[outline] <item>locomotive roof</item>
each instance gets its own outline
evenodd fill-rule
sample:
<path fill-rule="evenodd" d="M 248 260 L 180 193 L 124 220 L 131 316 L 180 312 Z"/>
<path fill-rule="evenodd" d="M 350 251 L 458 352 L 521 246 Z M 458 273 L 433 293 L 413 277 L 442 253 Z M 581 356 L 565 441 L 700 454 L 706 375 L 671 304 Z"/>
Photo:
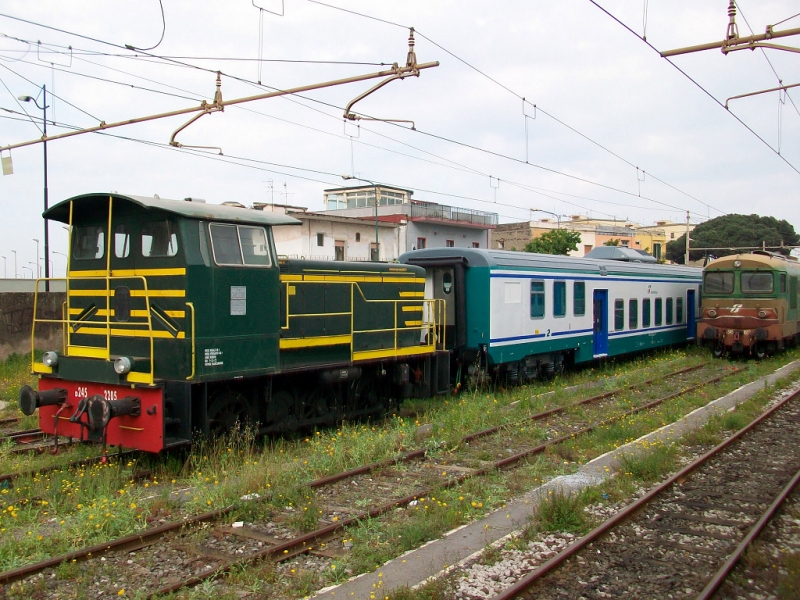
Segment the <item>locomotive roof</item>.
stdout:
<path fill-rule="evenodd" d="M 700 277 L 701 269 L 693 267 L 629 262 L 614 260 L 508 251 L 449 247 L 418 250 L 405 253 L 399 257 L 399 262 L 431 266 L 453 262 L 460 262 L 473 267 L 508 268 L 531 268 L 564 269 L 605 271 L 611 273 L 650 274 L 654 273 L 687 277 Z"/>
<path fill-rule="evenodd" d="M 708 264 L 704 270 L 708 270 L 729 269 L 734 268 L 733 262 L 737 260 L 741 262 L 741 267 L 746 268 L 790 269 L 795 270 L 800 269 L 800 263 L 794 259 L 785 257 L 782 255 L 766 252 L 757 251 L 752 253 L 744 253 L 726 256 L 718 258 Z"/>
<path fill-rule="evenodd" d="M 145 210 L 157 210 L 189 218 L 208 220 L 265 225 L 300 225 L 301 221 L 287 215 L 250 209 L 192 201 L 185 201 L 112 193 L 89 193 L 67 199 L 53 206 L 43 214 L 44 218 L 69 223 L 70 203 L 75 201 L 77 214 L 96 211 L 105 211 L 110 197 L 117 201 L 125 201 L 137 205 Z"/>

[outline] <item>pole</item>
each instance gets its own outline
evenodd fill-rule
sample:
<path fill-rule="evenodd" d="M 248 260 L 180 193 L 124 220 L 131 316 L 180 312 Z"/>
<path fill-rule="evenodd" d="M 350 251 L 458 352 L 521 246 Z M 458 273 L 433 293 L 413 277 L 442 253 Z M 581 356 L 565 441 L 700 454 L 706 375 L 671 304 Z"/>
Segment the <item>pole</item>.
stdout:
<path fill-rule="evenodd" d="M 686 216 L 686 247 L 685 260 L 685 264 L 687 267 L 689 263 L 690 241 L 690 236 L 689 223 L 690 215 L 688 210 Z"/>
<path fill-rule="evenodd" d="M 43 128 L 44 182 L 44 212 L 48 211 L 48 166 L 47 143 L 47 125 L 46 110 L 47 106 L 46 93 L 46 85 L 42 85 L 43 95 Z M 50 274 L 49 263 L 49 241 L 48 220 L 44 217 L 44 242 L 45 282 L 45 291 L 50 292 L 49 281 Z M 37 252 L 37 262 L 38 260 L 38 250 Z M 112 234 L 109 231 L 109 236 Z"/>
<path fill-rule="evenodd" d="M 379 243 L 378 220 L 378 215 L 379 193 L 378 186 L 373 183 L 375 195 L 375 242 L 376 246 L 375 257 L 376 261 L 379 260 Z"/>
<path fill-rule="evenodd" d="M 12 252 L 14 255 L 14 271 L 15 279 L 18 277 L 17 272 L 17 252 L 16 250 L 12 250 Z"/>

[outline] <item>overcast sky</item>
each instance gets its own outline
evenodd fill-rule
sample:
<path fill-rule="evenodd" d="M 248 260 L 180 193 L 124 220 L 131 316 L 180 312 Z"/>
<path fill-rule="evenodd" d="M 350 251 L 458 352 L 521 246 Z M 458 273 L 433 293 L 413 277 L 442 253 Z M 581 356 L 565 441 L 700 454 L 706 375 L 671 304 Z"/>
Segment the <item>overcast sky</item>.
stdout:
<path fill-rule="evenodd" d="M 563 215 L 582 214 L 651 224 L 662 219 L 698 222 L 727 213 L 771 215 L 800 227 L 800 89 L 730 101 L 730 113 L 714 101 L 779 85 L 800 83 L 800 55 L 777 50 L 697 53 L 671 59 L 713 98 L 640 39 L 661 50 L 722 40 L 728 26 L 727 0 L 597 0 L 599 4 L 632 29 L 631 33 L 588 0 L 477 2 L 470 0 L 382 1 L 330 0 L 330 4 L 371 18 L 305 0 L 164 0 L 165 32 L 158 0 L 131 2 L 115 0 L 6 0 L 0 9 L 0 115 L 0 146 L 42 136 L 23 110 L 41 123 L 41 110 L 15 99 L 48 85 L 48 134 L 195 106 L 214 95 L 215 70 L 222 71 L 223 100 L 379 71 L 392 62 L 406 63 L 408 26 L 417 27 L 417 62 L 439 61 L 441 66 L 422 71 L 420 77 L 393 82 L 354 107 L 363 116 L 414 121 L 417 132 L 405 125 L 362 120 L 360 128 L 343 122 L 342 107 L 378 80 L 250 103 L 205 116 L 176 137 L 181 144 L 218 147 L 223 152 L 169 148 L 170 135 L 190 117 L 184 115 L 48 143 L 50 204 L 81 193 L 113 191 L 170 198 L 198 197 L 215 204 L 225 201 L 286 203 L 322 210 L 323 189 L 345 185 L 340 173 L 413 190 L 416 199 L 498 213 L 502 222 L 529 220 L 532 207 Z M 41 144 L 12 150 L 14 175 L 0 177 L 0 251 L 13 278 L 13 250 L 17 250 L 17 274 L 31 277 L 37 238 L 42 240 L 43 164 Z M 740 36 L 751 34 L 743 16 L 757 33 L 800 12 L 797 0 L 741 0 L 737 20 Z M 66 253 L 66 234 L 59 223 L 51 226 L 51 250 Z M 53 254 L 55 274 L 64 275 L 65 257 Z M 800 27 L 799 16 L 777 26 L 776 30 Z M 800 47 L 800 36 L 775 41 Z"/>

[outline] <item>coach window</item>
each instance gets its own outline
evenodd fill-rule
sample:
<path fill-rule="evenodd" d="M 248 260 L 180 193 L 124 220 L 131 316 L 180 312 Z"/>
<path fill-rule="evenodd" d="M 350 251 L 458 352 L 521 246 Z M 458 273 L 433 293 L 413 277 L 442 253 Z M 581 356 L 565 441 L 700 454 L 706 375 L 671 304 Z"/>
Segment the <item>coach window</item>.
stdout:
<path fill-rule="evenodd" d="M 574 316 L 581 316 L 585 314 L 585 282 L 574 282 L 573 287 L 573 312 Z"/>
<path fill-rule="evenodd" d="M 567 308 L 566 306 L 567 302 L 566 293 L 566 282 L 560 281 L 556 281 L 553 285 L 553 317 L 565 317 Z"/>
<path fill-rule="evenodd" d="M 666 324 L 670 326 L 673 322 L 673 298 L 666 298 Z"/>
<path fill-rule="evenodd" d="M 654 306 L 655 312 L 654 323 L 657 327 L 662 325 L 663 303 L 663 298 L 656 298 Z"/>
<path fill-rule="evenodd" d="M 543 318 L 545 313 L 545 285 L 543 281 L 531 281 L 530 294 L 531 301 L 530 316 L 533 318 Z"/>
<path fill-rule="evenodd" d="M 766 293 L 771 294 L 774 289 L 774 277 L 772 272 L 743 271 L 741 274 L 741 280 L 740 284 L 742 293 Z"/>
<path fill-rule="evenodd" d="M 676 323 L 683 323 L 683 298 L 676 298 Z"/>
<path fill-rule="evenodd" d="M 99 259 L 104 257 L 105 234 L 103 226 L 79 226 L 75 228 L 73 236 L 73 258 L 80 260 L 93 259 Z"/>
<path fill-rule="evenodd" d="M 614 327 L 616 331 L 624 329 L 624 301 L 621 299 L 616 299 L 614 307 Z"/>
<path fill-rule="evenodd" d="M 648 298 L 642 300 L 642 327 L 646 328 L 650 327 L 651 321 L 651 300 Z"/>
<path fill-rule="evenodd" d="M 178 243 L 176 229 L 175 225 L 166 220 L 147 223 L 143 224 L 141 232 L 141 252 L 143 257 L 172 257 L 177 255 L 178 249 Z"/>
<path fill-rule="evenodd" d="M 634 330 L 638 328 L 638 299 L 629 299 L 629 317 L 628 324 L 630 330 Z"/>

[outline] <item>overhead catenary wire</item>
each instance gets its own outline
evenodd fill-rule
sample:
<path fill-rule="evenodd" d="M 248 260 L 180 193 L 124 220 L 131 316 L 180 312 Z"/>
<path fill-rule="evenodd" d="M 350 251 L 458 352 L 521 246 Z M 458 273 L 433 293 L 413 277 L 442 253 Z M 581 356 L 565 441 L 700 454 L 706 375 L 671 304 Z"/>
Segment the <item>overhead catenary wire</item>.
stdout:
<path fill-rule="evenodd" d="M 435 41 L 416 28 L 415 29 L 417 36 L 424 39 L 466 66 L 530 106 L 540 111 L 561 125 L 566 127 L 594 145 L 634 168 L 639 168 L 635 164 L 625 159 L 602 144 L 589 137 L 528 100 L 523 96 L 487 73 Z M 393 26 L 406 29 L 409 26 L 379 18 L 363 13 L 347 9 L 317 0 L 307 0 L 308 2 Z M 702 204 L 708 208 L 715 210 L 723 215 L 725 212 L 666 182 L 648 171 L 652 178 L 687 197 Z"/>
<path fill-rule="evenodd" d="M 559 171 L 551 168 L 545 167 L 531 163 L 522 163 L 537 168 L 542 169 L 548 172 L 568 177 L 587 184 L 596 185 L 611 191 L 621 193 L 626 195 L 639 197 L 638 195 L 615 187 L 595 182 L 586 178 L 582 178 Z M 122 49 L 124 48 L 117 44 L 89 36 L 67 31 L 62 29 L 16 17 L 0 13 L 0 16 L 42 27 L 52 30 L 86 39 L 99 43 Z M 484 152 L 519 163 L 522 162 L 513 157 L 454 140 L 443 136 L 439 136 L 421 131 L 425 135 L 435 137 L 441 140 L 467 147 Z M 518 96 L 516 93 L 487 74 L 474 67 L 448 50 L 444 48 L 426 36 L 421 35 L 427 40 L 477 71 L 498 85 L 499 85 L 511 93 Z M 166 60 L 167 63 L 208 72 L 218 72 L 212 69 L 184 63 L 175 60 L 148 54 L 146 55 L 157 60 Z M 372 17 L 323 3 L 317 2 L 315 3 L 320 4 L 369 18 L 377 21 L 381 21 L 399 27 L 405 27 L 399 24 Z M 644 200 L 676 210 L 683 210 L 683 208 L 676 207 L 647 197 L 640 197 Z M 226 76 L 238 81 L 248 83 L 252 85 L 259 85 L 251 81 L 226 73 Z M 321 102 L 314 99 L 302 97 L 299 93 L 295 95 L 313 102 Z M 268 89 L 278 89 L 268 86 L 262 86 Z M 599 144 L 597 145 L 608 151 L 609 150 Z M 333 107 L 335 106 L 322 102 L 321 103 Z M 653 176 L 654 180 L 659 178 Z M 540 106 L 538 110 L 542 110 Z"/>
<path fill-rule="evenodd" d="M 788 166 L 800 176 L 800 169 L 793 164 L 783 155 L 778 152 L 761 136 L 757 133 L 738 116 L 725 107 L 725 105 L 710 92 L 675 63 L 667 57 L 663 57 L 667 62 L 722 108 L 783 161 Z M 649 42 L 645 40 L 626 24 L 594 0 L 587 0 L 641 41 L 660 56 L 662 53 Z"/>

